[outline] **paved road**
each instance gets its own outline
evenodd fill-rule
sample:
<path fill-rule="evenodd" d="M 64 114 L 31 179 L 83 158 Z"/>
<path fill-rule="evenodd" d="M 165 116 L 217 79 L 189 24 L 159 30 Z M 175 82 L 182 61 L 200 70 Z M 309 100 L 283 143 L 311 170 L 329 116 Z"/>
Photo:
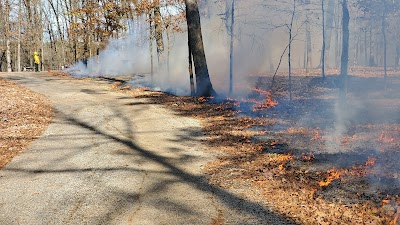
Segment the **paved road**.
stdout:
<path fill-rule="evenodd" d="M 162 106 L 151 104 L 142 99 L 135 99 L 120 93 L 112 92 L 105 83 L 63 79 L 50 76 L 45 73 L 1 73 L 0 77 L 10 79 L 48 97 L 57 111 L 53 122 L 39 139 L 32 143 L 28 150 L 16 158 L 0 172 L 0 224 L 190 224 L 219 224 L 218 221 L 223 221 L 227 224 L 284 224 L 285 220 L 256 203 L 246 200 L 220 188 L 209 185 L 201 174 L 201 167 L 213 159 L 199 142 L 201 126 L 197 120 L 180 117 Z"/>

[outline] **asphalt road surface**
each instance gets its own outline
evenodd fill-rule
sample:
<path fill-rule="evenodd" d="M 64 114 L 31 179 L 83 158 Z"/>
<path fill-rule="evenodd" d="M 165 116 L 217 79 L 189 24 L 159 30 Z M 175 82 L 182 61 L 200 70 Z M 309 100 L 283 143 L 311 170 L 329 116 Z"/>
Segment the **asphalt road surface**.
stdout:
<path fill-rule="evenodd" d="M 53 77 L 45 73 L 1 73 L 0 77 L 12 80 L 49 98 L 56 112 L 54 120 L 42 136 L 31 144 L 28 149 L 0 171 L 0 224 L 161 224 L 289 224 L 285 219 L 262 206 L 228 191 L 209 184 L 201 173 L 201 168 L 214 157 L 203 150 L 205 147 L 199 142 L 202 137 L 200 122 L 194 119 L 181 117 L 162 106 L 151 104 L 142 99 L 137 99 L 112 91 L 105 82 L 74 80 Z"/>

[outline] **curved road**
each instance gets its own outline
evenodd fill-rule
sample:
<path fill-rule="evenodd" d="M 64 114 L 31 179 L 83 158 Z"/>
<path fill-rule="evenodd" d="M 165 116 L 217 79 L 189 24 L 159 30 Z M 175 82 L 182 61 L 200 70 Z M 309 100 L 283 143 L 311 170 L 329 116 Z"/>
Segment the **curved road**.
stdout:
<path fill-rule="evenodd" d="M 0 172 L 0 224 L 185 224 L 288 224 L 287 220 L 271 212 L 267 208 L 207 183 L 201 173 L 201 167 L 213 158 L 209 154 L 202 151 L 204 147 L 199 141 L 201 137 L 199 122 L 193 119 L 180 117 L 162 106 L 151 104 L 142 99 L 135 99 L 121 93 L 111 91 L 106 83 L 98 81 L 93 82 L 65 79 L 50 76 L 45 73 L 1 73 L 0 77 L 12 80 L 36 92 L 43 94 L 51 100 L 56 112 L 55 118 L 41 138 L 33 142 L 23 154 L 17 157 Z"/>

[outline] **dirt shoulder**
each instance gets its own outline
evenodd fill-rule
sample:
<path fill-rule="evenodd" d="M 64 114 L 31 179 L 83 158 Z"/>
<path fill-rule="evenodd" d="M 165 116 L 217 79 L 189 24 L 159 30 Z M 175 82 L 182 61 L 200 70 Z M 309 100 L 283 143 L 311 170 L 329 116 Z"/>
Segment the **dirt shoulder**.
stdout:
<path fill-rule="evenodd" d="M 12 160 L 12 158 L 21 153 L 30 143 L 41 135 L 53 118 L 53 109 L 48 99 L 42 95 L 31 91 L 18 85 L 13 82 L 0 78 L 0 161 L 0 169 Z"/>

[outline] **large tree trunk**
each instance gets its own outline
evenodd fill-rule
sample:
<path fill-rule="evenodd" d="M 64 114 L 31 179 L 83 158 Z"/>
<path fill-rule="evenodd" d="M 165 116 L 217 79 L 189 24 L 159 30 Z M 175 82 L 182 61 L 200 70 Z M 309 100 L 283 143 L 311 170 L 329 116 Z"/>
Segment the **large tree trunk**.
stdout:
<path fill-rule="evenodd" d="M 155 6 L 153 10 L 154 12 L 154 28 L 156 44 L 157 52 L 159 67 L 165 64 L 166 58 L 164 53 L 164 49 L 163 32 L 163 25 L 162 18 L 160 10 L 160 1 L 158 0 L 155 1 Z"/>
<path fill-rule="evenodd" d="M 193 68 L 193 60 L 192 51 L 190 45 L 188 40 L 188 60 L 189 66 L 189 68 L 188 66 L 189 72 L 190 86 L 191 96 L 195 96 L 195 87 L 194 83 Z M 188 39 L 189 40 L 190 35 L 190 31 L 188 31 Z"/>
<path fill-rule="evenodd" d="M 197 0 L 185 0 L 186 8 L 186 13 L 187 25 L 189 33 L 188 40 L 192 53 L 194 63 L 196 78 L 196 96 L 212 96 L 217 95 L 213 88 L 209 75 L 207 63 L 205 55 L 203 42 L 202 37 L 200 17 Z"/>
<path fill-rule="evenodd" d="M 7 72 L 12 72 L 11 57 L 10 42 L 10 41 L 8 38 L 6 41 L 6 60 L 7 68 Z"/>

